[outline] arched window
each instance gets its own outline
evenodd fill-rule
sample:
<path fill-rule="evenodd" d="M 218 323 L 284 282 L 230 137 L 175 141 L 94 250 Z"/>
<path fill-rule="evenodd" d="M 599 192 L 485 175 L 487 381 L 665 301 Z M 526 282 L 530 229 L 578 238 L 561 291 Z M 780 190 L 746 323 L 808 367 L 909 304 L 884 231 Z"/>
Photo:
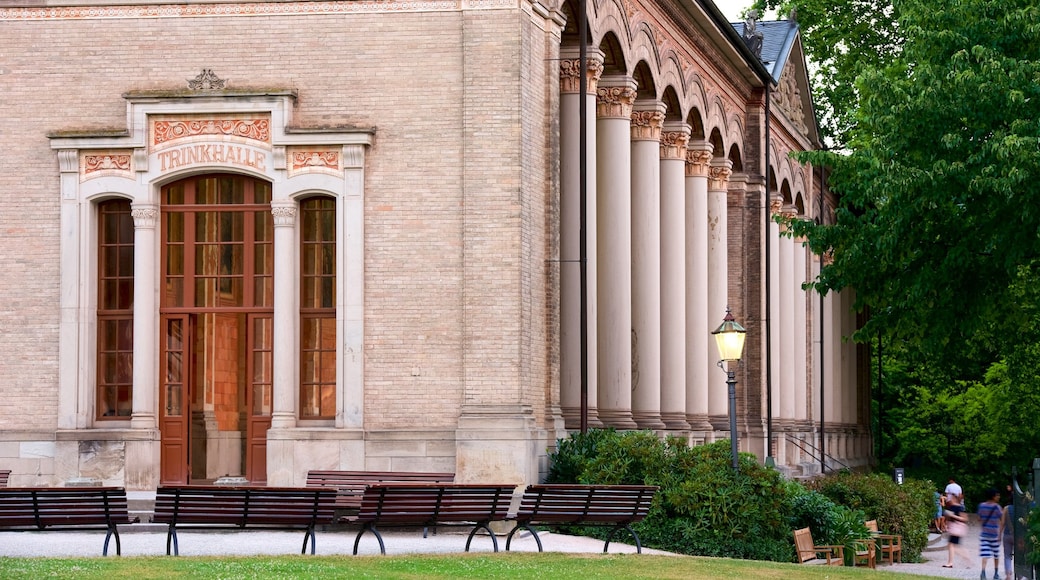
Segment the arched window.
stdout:
<path fill-rule="evenodd" d="M 128 419 L 132 410 L 134 255 L 134 226 L 129 200 L 119 199 L 101 202 L 98 206 L 98 248 L 97 363 L 96 415 L 99 420 Z"/>
<path fill-rule="evenodd" d="M 300 418 L 305 419 L 334 419 L 336 411 L 336 345 L 337 341 L 336 318 L 336 201 L 328 197 L 311 197 L 300 202 L 302 222 L 300 241 L 300 319 L 301 339 Z"/>

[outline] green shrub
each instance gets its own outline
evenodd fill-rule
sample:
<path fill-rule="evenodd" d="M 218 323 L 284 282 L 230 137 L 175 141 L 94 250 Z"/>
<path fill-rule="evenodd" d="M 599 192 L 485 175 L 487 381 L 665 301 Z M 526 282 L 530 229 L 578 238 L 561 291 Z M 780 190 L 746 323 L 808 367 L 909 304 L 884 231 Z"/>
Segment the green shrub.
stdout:
<path fill-rule="evenodd" d="M 556 451 L 550 455 L 552 462 L 548 478 L 549 483 L 619 484 L 648 484 L 661 486 L 648 517 L 634 528 L 645 545 L 685 554 L 782 561 L 792 561 L 793 545 L 789 524 L 790 506 L 788 485 L 777 471 L 760 465 L 752 454 L 740 454 L 738 474 L 732 468 L 729 440 L 691 448 L 680 440 L 661 441 L 654 433 L 643 431 L 619 432 L 608 430 L 590 430 L 559 442 Z M 600 536 L 605 530 L 593 528 L 582 532 Z"/>
<path fill-rule="evenodd" d="M 880 530 L 885 533 L 903 535 L 903 558 L 907 561 L 917 561 L 927 542 L 929 525 L 934 517 L 934 486 L 930 481 L 907 478 L 902 485 L 896 483 L 890 478 L 881 474 L 860 474 L 848 472 L 841 472 L 816 479 L 809 485 L 834 502 L 860 512 L 865 519 L 876 519 Z"/>

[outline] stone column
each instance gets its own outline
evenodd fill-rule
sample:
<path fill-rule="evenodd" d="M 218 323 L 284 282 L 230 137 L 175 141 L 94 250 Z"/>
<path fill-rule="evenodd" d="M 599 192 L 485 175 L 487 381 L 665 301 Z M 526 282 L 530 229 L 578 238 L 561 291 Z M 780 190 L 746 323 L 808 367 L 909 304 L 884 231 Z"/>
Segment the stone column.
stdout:
<path fill-rule="evenodd" d="M 296 427 L 295 395 L 296 379 L 294 362 L 297 358 L 295 291 L 295 228 L 297 209 L 294 202 L 272 201 L 272 211 L 274 226 L 274 300 L 273 335 L 277 337 L 272 346 L 273 370 L 273 401 L 271 429 L 286 429 Z"/>
<path fill-rule="evenodd" d="M 710 333 L 715 327 L 708 311 L 708 177 L 713 148 L 710 142 L 700 141 L 688 145 L 686 157 L 686 233 L 685 237 L 686 321 L 686 407 L 687 419 L 693 431 L 702 433 L 701 438 L 713 429 L 708 420 L 708 394 L 711 370 L 716 367 L 711 353 L 715 353 L 716 347 L 710 337 Z"/>
<path fill-rule="evenodd" d="M 773 454 L 778 462 L 786 456 L 783 432 L 779 428 L 781 421 L 782 379 L 781 375 L 782 363 L 782 329 L 783 303 L 781 299 L 782 289 L 780 280 L 781 262 L 780 255 L 782 246 L 787 240 L 780 236 L 781 227 L 774 219 L 770 219 L 768 234 L 770 238 L 769 257 L 771 265 L 770 272 L 770 291 L 769 300 L 771 321 L 770 336 L 771 361 L 770 366 L 772 395 L 771 400 L 771 409 L 773 420 Z M 771 218 L 775 218 L 781 214 L 783 203 L 782 195 L 775 191 L 770 193 L 770 206 Z"/>
<path fill-rule="evenodd" d="M 794 259 L 795 245 L 792 239 L 786 235 L 780 238 L 779 283 L 780 304 L 779 329 L 781 337 L 780 352 L 780 420 L 783 444 L 787 451 L 783 455 L 786 465 L 793 465 L 798 462 L 799 454 L 798 448 L 788 440 L 794 427 L 794 421 L 796 413 L 796 376 L 795 369 L 798 362 L 798 356 L 795 311 L 797 307 L 797 297 Z M 784 218 L 793 219 L 797 213 L 794 206 L 788 205 L 781 210 Z M 786 225 L 782 229 L 785 234 L 788 229 Z"/>
<path fill-rule="evenodd" d="M 660 417 L 661 403 L 661 212 L 660 141 L 664 118 L 665 104 L 658 102 L 636 103 L 631 122 L 632 150 L 632 317 L 633 367 L 632 374 L 633 418 L 640 428 L 659 429 L 665 426 Z"/>
<path fill-rule="evenodd" d="M 158 389 L 156 363 L 157 346 L 156 267 L 156 228 L 159 216 L 159 206 L 134 202 L 131 212 L 134 222 L 134 249 L 133 386 L 131 427 L 135 429 L 157 429 L 156 398 Z"/>
<path fill-rule="evenodd" d="M 560 122 L 561 254 L 560 280 L 561 354 L 561 405 L 566 428 L 580 428 L 581 400 L 581 298 L 580 245 L 581 241 L 580 168 L 580 61 L 566 54 L 560 64 L 561 102 Z M 589 426 L 601 426 L 597 413 L 597 363 L 596 350 L 597 338 L 596 245 L 596 86 L 602 70 L 602 53 L 597 50 L 587 54 L 586 67 L 587 80 L 586 103 L 586 213 L 584 236 L 586 240 L 586 263 L 587 417 Z"/>
<path fill-rule="evenodd" d="M 687 404 L 686 399 L 686 211 L 685 170 L 687 146 L 692 128 L 683 123 L 665 123 L 660 149 L 661 167 L 661 375 L 661 417 L 667 429 L 688 430 L 690 426 L 686 419 Z"/>
<path fill-rule="evenodd" d="M 631 113 L 636 93 L 634 80 L 629 77 L 603 78 L 597 91 L 597 231 L 607 233 L 597 238 L 598 350 L 597 354 L 598 416 L 604 424 L 620 428 L 637 428 L 632 418 L 632 313 L 631 166 L 632 148 L 630 142 Z"/>
<path fill-rule="evenodd" d="M 725 315 L 728 302 L 728 204 L 727 195 L 729 178 L 732 172 L 732 162 L 722 157 L 715 157 L 710 164 L 708 186 L 708 314 L 709 326 L 714 329 L 721 323 Z M 719 370 L 709 378 L 708 399 L 708 408 L 709 418 L 716 431 L 729 431 L 728 413 L 728 394 L 725 385 L 725 375 Z M 720 357 L 713 343 L 706 354 L 711 365 L 715 366 Z"/>
<path fill-rule="evenodd" d="M 808 388 L 808 377 L 807 366 L 810 361 L 811 348 L 807 340 L 808 307 L 807 294 L 803 287 L 806 277 L 806 269 L 807 265 L 805 239 L 800 237 L 793 240 L 793 251 L 795 307 L 792 313 L 794 317 L 796 342 L 795 391 L 795 419 L 798 424 L 799 431 L 807 430 L 808 406 L 807 392 Z"/>

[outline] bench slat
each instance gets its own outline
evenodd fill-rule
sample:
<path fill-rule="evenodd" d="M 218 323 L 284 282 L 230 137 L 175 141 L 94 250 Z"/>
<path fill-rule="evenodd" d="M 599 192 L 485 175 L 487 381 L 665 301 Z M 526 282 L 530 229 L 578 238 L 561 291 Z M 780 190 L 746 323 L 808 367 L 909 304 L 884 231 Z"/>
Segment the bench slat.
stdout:
<path fill-rule="evenodd" d="M 113 536 L 116 540 L 117 554 L 121 553 L 120 540 L 116 526 L 133 523 L 137 519 L 129 516 L 125 489 L 114 487 L 36 488 L 20 488 L 2 487 L 0 491 L 0 530 L 21 531 L 79 530 L 106 530 L 103 554 L 107 555 L 108 542 Z"/>
<path fill-rule="evenodd" d="M 528 486 L 522 496 L 520 506 L 513 518 L 515 525 L 507 537 L 506 549 L 508 550 L 512 536 L 520 529 L 527 529 L 531 531 L 541 552 L 542 546 L 534 525 L 564 525 L 613 526 L 614 530 L 603 547 L 606 553 L 613 535 L 620 530 L 626 530 L 635 540 L 638 553 L 641 549 L 638 536 L 630 526 L 645 519 L 648 514 L 658 486 L 615 485 L 541 484 Z"/>
<path fill-rule="evenodd" d="M 199 486 L 164 486 L 157 490 L 152 522 L 168 525 L 167 554 L 173 546 L 174 555 L 178 553 L 176 530 L 191 528 L 234 528 L 261 527 L 266 529 L 305 530 L 304 553 L 309 539 L 312 555 L 315 551 L 314 532 L 317 525 L 332 524 L 335 510 L 336 490 L 327 488 L 246 487 Z"/>

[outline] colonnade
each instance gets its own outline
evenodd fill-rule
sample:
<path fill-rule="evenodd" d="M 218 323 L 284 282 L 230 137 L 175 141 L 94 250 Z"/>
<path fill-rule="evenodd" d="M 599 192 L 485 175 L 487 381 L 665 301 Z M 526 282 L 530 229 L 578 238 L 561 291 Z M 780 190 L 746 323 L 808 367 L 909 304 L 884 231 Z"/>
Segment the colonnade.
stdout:
<path fill-rule="evenodd" d="M 567 427 L 579 426 L 581 405 L 580 324 L 580 247 L 583 222 L 586 242 L 588 425 L 692 432 L 693 441 L 711 441 L 719 431 L 728 431 L 728 398 L 713 373 L 717 356 L 709 334 L 723 316 L 728 302 L 728 191 L 741 185 L 732 180 L 732 163 L 702 137 L 694 137 L 688 123 L 667 120 L 664 103 L 639 99 L 635 80 L 625 75 L 603 75 L 602 54 L 592 48 L 587 59 L 586 95 L 580 95 L 580 62 L 565 50 L 561 67 L 561 405 Z M 855 349 L 843 339 L 856 325 L 850 313 L 848 296 L 830 294 L 819 307 L 812 302 L 820 297 L 801 288 L 818 270 L 800 240 L 786 236 L 777 223 L 769 221 L 770 280 L 772 411 L 775 434 L 770 452 L 781 466 L 812 462 L 804 448 L 820 448 L 818 425 L 821 418 L 833 429 L 825 442 L 828 454 L 843 457 L 853 453 L 849 437 L 840 430 L 857 419 L 855 390 L 841 387 L 855 385 Z M 586 102 L 585 221 L 581 220 L 580 113 L 582 97 Z M 793 202 L 772 191 L 769 211 L 796 219 L 800 216 Z M 829 336 L 822 339 L 812 325 L 821 315 Z M 819 408 L 820 375 L 823 379 L 825 407 Z M 748 417 L 764 417 L 766 408 L 750 411 Z"/>
<path fill-rule="evenodd" d="M 727 303 L 727 191 L 732 162 L 714 153 L 712 145 L 704 140 L 691 141 L 691 126 L 666 120 L 664 103 L 637 99 L 636 80 L 622 75 L 602 76 L 602 56 L 597 54 L 588 60 L 586 103 L 586 218 L 587 270 L 588 418 L 590 426 L 711 431 L 710 417 L 726 422 L 728 403 L 724 389 L 707 389 L 716 356 L 709 338 L 713 320 L 722 320 Z M 580 243 L 581 237 L 579 140 L 581 127 L 578 61 L 565 58 L 561 66 L 561 360 L 561 404 L 568 427 L 578 425 L 580 408 Z"/>

